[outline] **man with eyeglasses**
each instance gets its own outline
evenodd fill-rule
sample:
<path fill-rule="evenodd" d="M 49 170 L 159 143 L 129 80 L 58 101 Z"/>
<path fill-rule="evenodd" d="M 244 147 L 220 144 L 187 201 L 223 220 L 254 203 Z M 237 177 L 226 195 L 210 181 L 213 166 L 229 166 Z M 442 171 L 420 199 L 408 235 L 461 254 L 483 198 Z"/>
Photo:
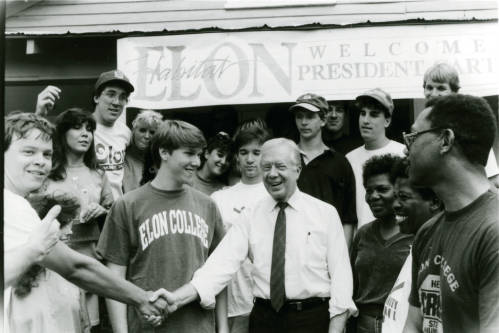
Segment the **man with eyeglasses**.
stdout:
<path fill-rule="evenodd" d="M 135 90 L 127 77 L 120 70 L 112 70 L 101 73 L 94 87 L 93 101 L 94 107 L 94 111 L 93 115 L 96 121 L 96 129 L 94 133 L 94 145 L 97 157 L 98 166 L 105 171 L 111 186 L 114 199 L 121 197 L 123 195 L 122 184 L 125 160 L 125 151 L 131 140 L 131 130 L 126 126 L 125 122 L 117 121 L 121 115 L 128 101 L 129 95 Z M 60 96 L 61 91 L 58 87 L 52 86 L 47 86 L 38 96 L 35 114 L 45 116 L 53 108 Z"/>
<path fill-rule="evenodd" d="M 423 86 L 425 99 L 427 100 L 435 97 L 458 93 L 460 88 L 459 75 L 456 69 L 447 63 L 438 63 L 428 68 L 424 75 Z M 489 152 L 487 163 L 485 167 L 487 176 L 494 185 L 499 188 L 499 170 L 493 148 Z"/>
<path fill-rule="evenodd" d="M 410 306 L 404 332 L 499 332 L 499 198 L 496 190 L 488 180 L 484 171 L 487 157 L 497 131 L 497 121 L 486 101 L 478 97 L 456 94 L 452 94 L 429 101 L 412 126 L 412 133 L 404 134 L 409 160 L 409 178 L 414 186 L 431 188 L 443 203 L 446 211 L 431 218 L 418 232 L 413 245 L 412 284 L 409 300 Z"/>

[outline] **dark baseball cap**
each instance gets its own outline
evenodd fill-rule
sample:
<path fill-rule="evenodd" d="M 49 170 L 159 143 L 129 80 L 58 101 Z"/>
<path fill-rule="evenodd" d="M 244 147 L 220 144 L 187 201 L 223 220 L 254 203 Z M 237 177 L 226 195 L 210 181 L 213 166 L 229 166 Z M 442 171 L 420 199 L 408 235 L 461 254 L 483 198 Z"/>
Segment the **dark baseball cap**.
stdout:
<path fill-rule="evenodd" d="M 356 100 L 358 100 L 364 98 L 371 98 L 377 100 L 383 106 L 387 109 L 390 115 L 392 115 L 394 110 L 394 105 L 393 101 L 391 97 L 388 93 L 383 90 L 379 88 L 376 88 L 365 92 L 357 97 Z"/>
<path fill-rule="evenodd" d="M 329 106 L 325 98 L 321 96 L 311 93 L 307 93 L 301 96 L 295 101 L 297 102 L 288 109 L 291 111 L 293 111 L 298 108 L 303 108 L 313 112 L 317 112 L 321 111 L 326 112 L 329 110 Z"/>
<path fill-rule="evenodd" d="M 130 93 L 134 91 L 134 87 L 130 82 L 129 80 L 122 71 L 118 70 L 112 70 L 105 72 L 101 73 L 96 83 L 94 88 L 94 92 L 98 90 L 101 86 L 110 82 L 115 82 L 122 86 Z"/>

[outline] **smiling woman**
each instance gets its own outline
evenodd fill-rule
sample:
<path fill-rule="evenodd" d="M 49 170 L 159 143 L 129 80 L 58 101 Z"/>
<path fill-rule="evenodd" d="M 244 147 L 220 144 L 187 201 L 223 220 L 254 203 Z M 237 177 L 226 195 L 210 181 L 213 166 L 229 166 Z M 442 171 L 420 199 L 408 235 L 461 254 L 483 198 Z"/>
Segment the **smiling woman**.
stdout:
<path fill-rule="evenodd" d="M 146 151 L 149 146 L 150 142 L 158 127 L 163 120 L 163 116 L 158 112 L 151 110 L 142 110 L 132 122 L 132 137 L 131 144 L 126 150 L 124 166 L 124 175 L 122 184 L 124 194 L 139 187 L 142 177 Z"/>
<path fill-rule="evenodd" d="M 359 310 L 359 315 L 356 321 L 356 333 L 380 332 L 383 319 L 383 306 L 388 295 L 408 254 L 414 236 L 401 233 L 395 219 L 395 214 L 393 209 L 394 193 L 394 187 L 390 177 L 391 168 L 401 159 L 388 154 L 374 157 L 366 162 L 363 169 L 363 179 L 366 190 L 365 198 L 376 220 L 360 227 L 352 243 L 351 260 L 353 269 L 354 285 L 354 300 Z"/>
<path fill-rule="evenodd" d="M 65 111 L 57 117 L 56 122 L 54 166 L 42 190 L 49 194 L 68 194 L 77 198 L 81 207 L 77 220 L 72 227 L 72 234 L 69 244 L 72 249 L 96 259 L 95 246 L 100 234 L 98 222 L 104 218 L 113 201 L 109 182 L 104 172 L 97 168 L 96 157 L 94 147 L 94 133 L 96 126 L 95 121 L 90 113 L 78 108 L 73 108 Z M 97 295 L 86 294 L 86 302 L 92 325 L 97 325 L 99 321 Z"/>

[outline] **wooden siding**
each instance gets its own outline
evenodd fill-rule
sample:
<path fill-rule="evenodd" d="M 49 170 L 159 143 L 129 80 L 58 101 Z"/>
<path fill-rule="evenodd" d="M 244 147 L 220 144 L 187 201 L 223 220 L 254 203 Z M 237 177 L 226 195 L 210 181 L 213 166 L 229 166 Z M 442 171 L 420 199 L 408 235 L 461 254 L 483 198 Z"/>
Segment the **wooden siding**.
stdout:
<path fill-rule="evenodd" d="M 472 1 L 438 1 L 434 0 L 424 1 L 411 0 L 401 1 L 380 1 L 344 0 L 332 1 L 332 5 L 321 5 L 272 8 L 250 8 L 238 9 L 226 8 L 227 1 L 214 1 L 120 0 L 45 0 L 39 1 L 29 0 L 32 5 L 20 10 L 15 1 L 11 1 L 7 8 L 6 35 L 48 35 L 91 33 L 108 33 L 150 32 L 196 30 L 209 28 L 230 29 L 256 28 L 266 26 L 271 28 L 284 27 L 293 27 L 312 24 L 333 25 L 345 25 L 372 22 L 393 22 L 417 19 L 434 20 L 497 20 L 497 2 L 480 0 Z"/>

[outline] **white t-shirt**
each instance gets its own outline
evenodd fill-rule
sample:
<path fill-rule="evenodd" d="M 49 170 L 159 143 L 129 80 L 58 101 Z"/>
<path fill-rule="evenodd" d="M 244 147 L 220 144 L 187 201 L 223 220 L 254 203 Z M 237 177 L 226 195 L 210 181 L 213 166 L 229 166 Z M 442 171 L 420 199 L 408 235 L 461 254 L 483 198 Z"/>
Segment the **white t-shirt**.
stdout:
<path fill-rule="evenodd" d="M 491 149 L 489 153 L 489 154 L 486 166 L 485 167 L 487 177 L 491 177 L 496 175 L 499 174 L 499 169 L 498 167 L 496 158 L 493 150 Z"/>
<path fill-rule="evenodd" d="M 240 182 L 230 187 L 214 192 L 211 197 L 216 203 L 221 213 L 226 232 L 238 220 L 241 212 L 260 200 L 268 194 L 262 182 L 255 184 L 249 185 Z M 251 274 L 252 264 L 247 258 L 241 267 L 229 284 L 228 293 L 228 316 L 231 317 L 243 315 L 247 315 L 251 312 L 253 305 L 253 295 L 252 291 L 253 285 Z"/>
<path fill-rule="evenodd" d="M 408 313 L 409 305 L 408 299 L 411 291 L 412 273 L 412 252 L 410 252 L 389 295 L 385 301 L 383 315 L 382 332 L 387 333 L 402 333 Z"/>
<path fill-rule="evenodd" d="M 20 196 L 4 188 L 4 251 L 6 252 L 14 249 L 26 243 L 30 234 L 37 225 L 41 221 L 36 212 L 31 206 L 27 200 Z M 7 288 L 4 287 L 4 332 L 9 332 L 8 324 L 10 308 L 9 306 L 11 297 L 12 289 L 11 287 Z"/>
<path fill-rule="evenodd" d="M 352 167 L 354 173 L 356 185 L 356 207 L 358 222 L 357 228 L 359 228 L 363 225 L 373 221 L 375 219 L 368 205 L 365 200 L 365 189 L 363 185 L 362 170 L 364 164 L 370 157 L 387 154 L 391 154 L 403 157 L 405 146 L 390 139 L 388 144 L 381 148 L 373 150 L 368 150 L 363 146 L 357 148 L 347 154 L 346 156 Z"/>
<path fill-rule="evenodd" d="M 110 183 L 114 199 L 120 198 L 123 194 L 122 187 L 122 183 L 124 171 L 125 155 L 125 151 L 131 140 L 131 130 L 123 123 L 119 121 L 116 121 L 112 128 L 98 124 L 94 133 L 94 142 L 97 159 L 100 168 L 104 169 Z"/>

